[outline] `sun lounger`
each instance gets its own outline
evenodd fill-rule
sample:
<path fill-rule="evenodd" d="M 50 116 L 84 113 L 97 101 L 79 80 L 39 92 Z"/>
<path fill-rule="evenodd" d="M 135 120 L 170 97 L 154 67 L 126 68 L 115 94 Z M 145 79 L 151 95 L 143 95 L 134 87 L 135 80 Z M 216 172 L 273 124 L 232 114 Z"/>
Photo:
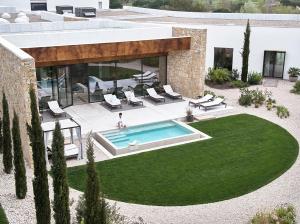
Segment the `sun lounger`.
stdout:
<path fill-rule="evenodd" d="M 137 74 L 132 76 L 137 79 L 138 78 L 145 77 L 149 76 L 152 72 L 150 71 L 146 71 L 146 72 L 142 74 Z"/>
<path fill-rule="evenodd" d="M 205 111 L 209 108 L 222 105 L 225 105 L 226 108 L 227 104 L 225 102 L 224 104 L 224 99 L 219 97 L 218 97 L 213 100 L 205 103 L 201 103 L 199 106 L 199 108 L 203 107 L 205 110 Z"/>
<path fill-rule="evenodd" d="M 157 93 L 154 88 L 148 88 L 147 90 L 146 88 L 148 95 L 149 93 L 150 98 L 155 101 L 161 101 L 165 102 L 165 98 L 162 96 L 157 94 Z"/>
<path fill-rule="evenodd" d="M 115 108 L 119 107 L 122 108 L 121 101 L 114 95 L 110 94 L 106 94 L 105 96 L 104 94 L 104 99 L 107 105 L 108 104 L 111 108 Z"/>
<path fill-rule="evenodd" d="M 189 105 L 191 105 L 191 104 L 195 106 L 195 107 L 201 105 L 199 104 L 204 103 L 212 100 L 213 99 L 213 95 L 209 94 L 206 95 L 198 99 L 193 99 L 189 101 Z"/>
<path fill-rule="evenodd" d="M 141 81 L 151 81 L 156 78 L 157 78 L 157 74 L 155 73 L 151 73 L 151 74 L 145 77 L 139 77 L 135 79 L 140 82 Z"/>
<path fill-rule="evenodd" d="M 64 146 L 64 156 L 67 158 L 73 157 L 77 157 L 79 153 L 79 148 L 74 144 L 67 144 L 65 145 Z M 50 145 L 47 146 L 47 151 L 48 155 L 52 155 L 53 151 L 52 153 L 52 146 Z"/>
<path fill-rule="evenodd" d="M 143 101 L 135 97 L 134 92 L 130 91 L 125 91 L 124 93 L 128 102 L 130 103 L 128 104 L 137 105 L 143 105 Z"/>
<path fill-rule="evenodd" d="M 53 114 L 54 115 L 56 116 L 63 115 L 63 113 L 66 117 L 66 112 L 60 108 L 58 102 L 56 101 L 49 101 L 47 102 L 49 107 L 49 108 Z"/>
<path fill-rule="evenodd" d="M 169 85 L 164 85 L 163 87 L 167 95 L 172 98 L 177 99 L 182 99 L 182 95 L 173 91 L 172 87 Z"/>

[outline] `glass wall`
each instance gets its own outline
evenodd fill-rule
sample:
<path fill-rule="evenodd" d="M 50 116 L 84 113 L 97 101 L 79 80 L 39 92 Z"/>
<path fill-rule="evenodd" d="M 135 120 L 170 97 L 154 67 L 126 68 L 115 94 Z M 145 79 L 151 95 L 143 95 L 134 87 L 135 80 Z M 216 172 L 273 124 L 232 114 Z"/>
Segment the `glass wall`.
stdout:
<path fill-rule="evenodd" d="M 283 77 L 285 58 L 285 52 L 269 51 L 265 51 L 264 57 L 264 61 L 263 74 L 265 77 L 281 78 Z"/>
<path fill-rule="evenodd" d="M 233 48 L 214 48 L 214 67 L 217 68 L 225 68 L 229 70 L 230 71 L 232 70 L 233 54 Z"/>
<path fill-rule="evenodd" d="M 146 88 L 153 87 L 160 85 L 166 84 L 167 74 L 167 60 L 166 56 L 159 56 L 140 59 L 122 60 L 115 61 L 84 64 L 79 64 L 64 66 L 40 68 L 37 69 L 37 73 L 39 100 L 41 108 L 47 108 L 47 101 L 52 100 L 57 100 L 61 107 L 65 107 L 75 104 L 73 105 L 104 101 L 104 94 L 115 94 L 119 98 L 124 98 L 124 91 L 129 90 L 133 90 L 136 96 L 144 96 Z"/>

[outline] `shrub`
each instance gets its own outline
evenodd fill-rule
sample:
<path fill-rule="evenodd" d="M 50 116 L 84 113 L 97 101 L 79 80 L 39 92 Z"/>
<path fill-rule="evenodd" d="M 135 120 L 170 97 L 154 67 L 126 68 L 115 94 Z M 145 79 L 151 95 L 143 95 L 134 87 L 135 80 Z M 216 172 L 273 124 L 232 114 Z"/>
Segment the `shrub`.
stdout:
<path fill-rule="evenodd" d="M 209 69 L 208 76 L 208 78 L 211 82 L 219 84 L 223 84 L 229 81 L 230 81 L 230 77 L 231 75 L 229 70 L 227 69 L 221 68 L 218 68 L 214 69 Z"/>
<path fill-rule="evenodd" d="M 242 88 L 240 89 L 241 95 L 242 96 L 240 96 L 238 101 L 241 106 L 251 106 L 252 102 L 252 91 L 247 88 Z"/>
<path fill-rule="evenodd" d="M 276 101 L 270 97 L 266 100 L 266 106 L 267 110 L 270 110 L 275 107 Z"/>
<path fill-rule="evenodd" d="M 204 96 L 208 94 L 209 94 L 215 97 L 216 95 L 213 91 L 207 90 L 204 91 Z"/>
<path fill-rule="evenodd" d="M 300 68 L 295 67 L 291 67 L 290 69 L 289 67 L 288 73 L 290 77 L 296 77 L 300 75 Z"/>
<path fill-rule="evenodd" d="M 257 85 L 261 84 L 262 78 L 262 77 L 261 73 L 255 72 L 251 72 L 253 73 L 249 73 L 248 76 L 248 83 L 251 85 Z"/>
<path fill-rule="evenodd" d="M 237 88 L 244 88 L 249 86 L 248 83 L 246 83 L 240 80 L 234 80 L 232 81 L 231 82 L 231 86 Z"/>
<path fill-rule="evenodd" d="M 231 73 L 230 78 L 232 80 L 238 80 L 240 76 L 240 75 L 237 69 L 233 69 Z"/>
<path fill-rule="evenodd" d="M 256 108 L 257 108 L 263 104 L 266 99 L 266 92 L 265 94 L 262 90 L 256 89 L 257 90 L 252 90 L 252 103 L 254 103 Z"/>
<path fill-rule="evenodd" d="M 293 90 L 292 88 L 291 92 L 296 94 L 300 94 L 300 81 L 297 81 L 293 87 Z"/>
<path fill-rule="evenodd" d="M 282 106 L 278 106 L 276 107 L 277 109 L 277 113 L 276 113 L 278 117 L 282 118 L 286 118 L 289 117 L 290 114 L 289 113 L 288 109 L 286 107 Z"/>
<path fill-rule="evenodd" d="M 263 213 L 265 212 L 261 212 L 257 213 L 253 218 L 252 217 L 251 224 L 270 224 L 274 223 L 279 224 L 295 224 L 296 222 L 296 213 L 294 207 L 290 205 L 284 205 L 275 209 L 271 212 Z"/>

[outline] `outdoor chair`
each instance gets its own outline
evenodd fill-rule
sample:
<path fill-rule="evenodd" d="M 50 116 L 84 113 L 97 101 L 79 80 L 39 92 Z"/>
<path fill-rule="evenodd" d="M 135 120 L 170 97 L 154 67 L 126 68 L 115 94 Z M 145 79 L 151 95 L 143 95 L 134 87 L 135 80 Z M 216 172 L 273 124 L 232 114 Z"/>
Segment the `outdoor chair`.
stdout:
<path fill-rule="evenodd" d="M 157 74 L 155 73 L 151 73 L 151 74 L 145 77 L 139 77 L 135 79 L 140 82 L 142 81 L 147 82 L 155 80 L 157 78 Z"/>
<path fill-rule="evenodd" d="M 193 99 L 189 101 L 189 105 L 191 105 L 191 104 L 195 106 L 196 107 L 200 105 L 202 103 L 204 103 L 212 100 L 214 96 L 210 94 L 208 94 L 198 99 Z"/>
<path fill-rule="evenodd" d="M 182 95 L 173 91 L 172 87 L 169 85 L 164 85 L 163 87 L 165 92 L 167 95 L 168 96 L 174 99 L 182 99 Z"/>
<path fill-rule="evenodd" d="M 223 98 L 218 97 L 213 100 L 205 103 L 201 103 L 199 106 L 200 110 L 202 106 L 205 110 L 205 111 L 210 108 L 213 107 L 224 105 L 225 105 L 225 109 L 227 106 L 227 104 L 225 103 Z"/>
<path fill-rule="evenodd" d="M 150 71 L 146 71 L 146 72 L 142 74 L 137 74 L 132 76 L 135 78 L 135 79 L 143 77 L 145 77 L 149 76 L 152 72 Z"/>
<path fill-rule="evenodd" d="M 47 102 L 50 110 L 54 116 L 59 116 L 64 114 L 66 117 L 66 112 L 60 108 L 60 107 L 57 101 L 49 101 Z"/>
<path fill-rule="evenodd" d="M 165 102 L 165 98 L 162 96 L 157 94 L 157 93 L 154 88 L 148 88 L 147 90 L 146 88 L 147 94 L 148 92 L 150 98 L 155 101 L 157 102 L 161 101 Z"/>
<path fill-rule="evenodd" d="M 112 109 L 114 108 L 118 108 L 118 107 L 122 108 L 121 101 L 114 95 L 110 94 L 106 94 L 105 96 L 104 94 L 104 99 L 107 105 L 109 105 Z"/>
<path fill-rule="evenodd" d="M 124 93 L 128 103 L 134 105 L 142 105 L 143 107 L 143 101 L 135 97 L 135 96 L 134 92 L 130 91 L 125 91 Z"/>

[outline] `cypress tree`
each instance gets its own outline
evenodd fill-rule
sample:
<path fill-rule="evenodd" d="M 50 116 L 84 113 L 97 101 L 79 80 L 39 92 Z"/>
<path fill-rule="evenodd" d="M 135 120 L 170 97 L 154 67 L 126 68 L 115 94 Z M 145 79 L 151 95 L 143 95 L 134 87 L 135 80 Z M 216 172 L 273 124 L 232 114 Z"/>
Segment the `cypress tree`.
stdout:
<path fill-rule="evenodd" d="M 247 22 L 246 31 L 244 33 L 244 44 L 242 54 L 242 66 L 241 79 L 243 82 L 247 82 L 248 74 L 248 63 L 250 51 L 249 46 L 250 48 L 250 32 L 251 34 L 249 19 Z"/>
<path fill-rule="evenodd" d="M 52 168 L 53 180 L 54 200 L 53 204 L 54 216 L 55 222 L 61 224 L 70 224 L 69 196 L 69 191 L 66 174 L 66 163 L 64 155 L 64 138 L 60 130 L 60 124 L 56 121 L 55 129 L 53 134 L 52 151 Z"/>
<path fill-rule="evenodd" d="M 7 96 L 3 93 L 2 103 L 3 119 L 3 143 L 3 156 L 4 172 L 8 174 L 10 174 L 12 169 L 12 148 L 10 124 L 9 112 L 8 103 L 6 97 Z"/>
<path fill-rule="evenodd" d="M 26 175 L 26 171 L 24 161 L 22 148 L 21 144 L 21 140 L 19 123 L 19 119 L 16 113 L 14 112 L 13 124 L 12 131 L 13 142 L 14 156 L 15 177 L 15 185 L 16 195 L 18 199 L 24 199 L 26 195 L 27 191 Z"/>
<path fill-rule="evenodd" d="M 31 126 L 27 124 L 28 133 L 30 138 L 31 143 L 33 160 L 34 164 L 34 172 L 33 187 L 37 224 L 50 224 L 51 219 L 51 215 L 49 195 L 49 191 L 47 171 L 45 157 L 45 148 L 43 139 L 43 135 L 40 122 L 36 98 L 35 91 L 31 85 L 29 93 L 31 101 Z"/>
<path fill-rule="evenodd" d="M 0 153 L 3 153 L 3 140 L 2 125 L 2 120 L 0 117 Z"/>
<path fill-rule="evenodd" d="M 105 220 L 101 220 L 102 206 L 100 195 L 100 190 L 99 181 L 94 161 L 94 155 L 93 144 L 91 138 L 91 134 L 90 134 L 87 139 L 87 166 L 86 170 L 87 174 L 86 186 L 84 194 L 85 199 L 85 203 L 84 222 L 87 224 L 100 224 Z"/>

